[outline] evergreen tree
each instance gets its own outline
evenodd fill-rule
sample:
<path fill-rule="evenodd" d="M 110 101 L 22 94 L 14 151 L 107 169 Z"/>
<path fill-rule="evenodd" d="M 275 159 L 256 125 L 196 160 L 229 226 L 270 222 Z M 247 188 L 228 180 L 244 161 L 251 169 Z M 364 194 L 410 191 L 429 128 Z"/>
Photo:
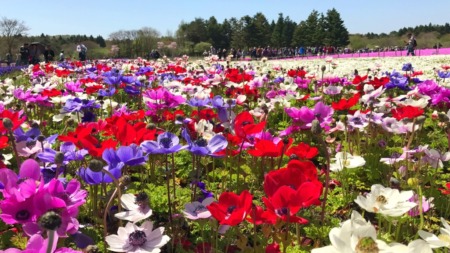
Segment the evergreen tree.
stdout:
<path fill-rule="evenodd" d="M 214 46 L 217 46 L 224 38 L 223 34 L 221 34 L 221 27 L 214 16 L 212 16 L 206 21 L 207 39 L 209 40 L 206 40 Z"/>
<path fill-rule="evenodd" d="M 272 32 L 271 37 L 271 45 L 274 47 L 282 47 L 284 43 L 283 39 L 284 21 L 283 14 L 281 13 L 279 13 L 278 19 Z"/>
<path fill-rule="evenodd" d="M 282 34 L 282 41 L 283 41 L 282 45 L 283 47 L 287 47 L 291 46 L 294 32 L 296 27 L 296 23 L 289 18 L 289 16 L 287 16 L 284 20 L 284 24 Z"/>
<path fill-rule="evenodd" d="M 339 12 L 334 8 L 327 11 L 327 15 L 326 15 L 324 24 L 326 33 L 326 43 L 331 46 L 344 47 L 349 44 L 349 33 L 345 26 L 343 21 L 340 16 Z"/>
<path fill-rule="evenodd" d="M 103 37 L 99 35 L 99 37 L 98 35 L 95 39 L 95 42 L 101 47 L 103 48 L 106 47 L 106 43 Z"/>
<path fill-rule="evenodd" d="M 252 47 L 257 46 L 267 46 L 267 45 L 270 41 L 271 36 L 271 32 L 270 25 L 263 13 L 258 12 L 253 16 L 252 23 L 254 30 L 253 29 L 254 33 L 253 42 L 254 43 L 247 45 Z M 251 34 L 247 35 L 251 37 Z"/>

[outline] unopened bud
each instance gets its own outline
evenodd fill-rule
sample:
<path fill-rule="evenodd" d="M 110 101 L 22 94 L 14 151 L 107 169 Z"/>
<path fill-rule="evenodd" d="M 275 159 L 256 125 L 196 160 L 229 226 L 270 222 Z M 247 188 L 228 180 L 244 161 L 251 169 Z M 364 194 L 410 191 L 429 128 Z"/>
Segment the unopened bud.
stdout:
<path fill-rule="evenodd" d="M 46 138 L 44 135 L 39 135 L 37 139 L 39 142 L 43 142 Z"/>
<path fill-rule="evenodd" d="M 62 223 L 61 216 L 55 212 L 53 211 L 49 211 L 40 217 L 38 223 L 41 227 L 47 230 L 56 230 L 60 227 Z"/>
<path fill-rule="evenodd" d="M 417 117 L 416 120 L 416 124 L 420 124 L 420 125 L 424 123 L 426 119 L 427 118 L 423 115 L 421 115 Z"/>
<path fill-rule="evenodd" d="M 438 115 L 439 120 L 442 122 L 446 122 L 450 121 L 449 117 L 444 113 L 440 112 Z"/>
<path fill-rule="evenodd" d="M 94 172 L 98 172 L 102 171 L 103 167 L 103 163 L 100 161 L 96 159 L 92 159 L 89 163 L 89 168 Z"/>
<path fill-rule="evenodd" d="M 13 126 L 13 121 L 12 123 L 11 119 L 7 118 L 3 118 L 2 122 L 4 127 L 8 130 L 12 130 Z"/>
<path fill-rule="evenodd" d="M 63 153 L 61 152 L 57 152 L 55 155 L 54 162 L 55 164 L 60 165 L 64 162 L 65 157 Z"/>
<path fill-rule="evenodd" d="M 153 123 L 150 123 L 146 125 L 146 129 L 150 130 L 154 130 L 156 127 L 157 126 Z"/>
<path fill-rule="evenodd" d="M 326 66 L 324 65 L 321 66 L 321 71 L 324 72 L 325 72 L 326 68 Z"/>
<path fill-rule="evenodd" d="M 130 184 L 131 182 L 131 177 L 128 175 L 123 175 L 119 180 L 119 184 L 122 186 L 126 186 Z"/>
<path fill-rule="evenodd" d="M 144 206 L 148 205 L 149 200 L 148 195 L 144 192 L 142 192 L 135 195 L 135 203 L 140 207 L 146 207 Z"/>
<path fill-rule="evenodd" d="M 416 178 L 410 178 L 407 180 L 407 184 L 411 187 L 414 187 L 418 185 L 419 184 L 419 180 Z"/>
<path fill-rule="evenodd" d="M 320 125 L 320 122 L 316 119 L 314 119 L 311 124 L 312 124 L 311 126 L 311 130 L 312 134 L 317 135 L 321 134 L 322 133 L 322 129 Z"/>
<path fill-rule="evenodd" d="M 99 248 L 95 245 L 90 245 L 86 247 L 85 252 L 88 253 L 98 253 L 100 252 Z"/>
<path fill-rule="evenodd" d="M 69 118 L 66 122 L 67 126 L 72 127 L 74 124 L 74 120 L 70 118 L 70 120 Z"/>

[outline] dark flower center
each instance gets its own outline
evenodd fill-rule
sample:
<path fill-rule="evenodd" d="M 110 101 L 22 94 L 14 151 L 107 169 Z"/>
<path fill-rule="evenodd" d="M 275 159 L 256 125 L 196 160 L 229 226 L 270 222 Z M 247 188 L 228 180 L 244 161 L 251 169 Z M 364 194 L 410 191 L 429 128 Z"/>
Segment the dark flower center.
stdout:
<path fill-rule="evenodd" d="M 35 147 L 36 143 L 36 141 L 34 140 L 29 140 L 31 141 L 27 141 L 26 144 L 27 148 L 31 148 L 30 149 L 34 147 Z"/>
<path fill-rule="evenodd" d="M 362 125 L 362 119 L 358 117 L 356 117 L 352 119 L 352 122 L 357 125 Z"/>
<path fill-rule="evenodd" d="M 135 195 L 135 203 L 141 208 L 145 208 L 148 204 L 148 195 L 144 192 L 142 192 Z"/>
<path fill-rule="evenodd" d="M 16 220 L 20 221 L 24 221 L 28 219 L 30 216 L 30 212 L 27 210 L 21 210 L 17 212 L 15 216 Z"/>
<path fill-rule="evenodd" d="M 236 209 L 236 206 L 230 206 L 229 208 L 228 206 L 227 213 L 230 214 Z"/>
<path fill-rule="evenodd" d="M 141 246 L 147 241 L 145 232 L 141 231 L 133 231 L 129 236 L 129 243 L 133 246 Z"/>
<path fill-rule="evenodd" d="M 199 205 L 193 210 L 194 214 L 198 215 L 196 214 L 198 214 L 205 211 L 206 210 L 207 210 L 203 205 Z"/>
<path fill-rule="evenodd" d="M 204 138 L 199 138 L 196 142 L 197 146 L 202 147 L 206 147 L 208 143 L 207 140 L 203 139 Z"/>
<path fill-rule="evenodd" d="M 160 142 L 161 146 L 167 149 L 173 146 L 172 141 L 172 139 L 168 137 L 164 137 L 166 138 L 161 138 Z"/>
<path fill-rule="evenodd" d="M 288 215 L 289 211 L 287 207 L 283 207 L 281 208 L 276 210 L 277 215 L 281 216 L 286 215 Z"/>

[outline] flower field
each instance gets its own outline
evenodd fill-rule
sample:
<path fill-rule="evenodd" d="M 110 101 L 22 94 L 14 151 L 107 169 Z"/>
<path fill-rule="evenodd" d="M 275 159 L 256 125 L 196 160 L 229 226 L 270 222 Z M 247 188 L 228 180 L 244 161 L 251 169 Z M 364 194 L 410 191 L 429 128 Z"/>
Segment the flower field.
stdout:
<path fill-rule="evenodd" d="M 450 176 L 448 172 L 450 157 L 450 55 L 432 55 L 417 57 L 367 58 L 334 58 L 245 61 L 223 62 L 214 56 L 193 62 L 187 57 L 149 61 L 143 59 L 42 63 L 0 77 L 0 248 L 7 252 L 273 252 L 447 252 L 450 247 Z"/>

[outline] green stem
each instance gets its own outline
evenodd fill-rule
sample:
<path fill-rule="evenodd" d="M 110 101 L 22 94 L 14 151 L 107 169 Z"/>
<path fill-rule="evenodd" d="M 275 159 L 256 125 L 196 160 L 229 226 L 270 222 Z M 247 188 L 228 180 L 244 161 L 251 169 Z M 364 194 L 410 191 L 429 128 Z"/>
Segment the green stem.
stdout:
<path fill-rule="evenodd" d="M 419 230 L 423 229 L 424 223 L 423 206 L 422 200 L 422 196 L 423 196 L 421 187 L 419 184 L 418 188 L 418 192 L 419 208 L 420 219 L 419 228 L 418 228 Z"/>
<path fill-rule="evenodd" d="M 52 253 L 53 251 L 53 246 L 55 239 L 55 235 L 56 231 L 54 230 L 48 230 L 48 242 L 47 246 L 46 253 Z"/>

